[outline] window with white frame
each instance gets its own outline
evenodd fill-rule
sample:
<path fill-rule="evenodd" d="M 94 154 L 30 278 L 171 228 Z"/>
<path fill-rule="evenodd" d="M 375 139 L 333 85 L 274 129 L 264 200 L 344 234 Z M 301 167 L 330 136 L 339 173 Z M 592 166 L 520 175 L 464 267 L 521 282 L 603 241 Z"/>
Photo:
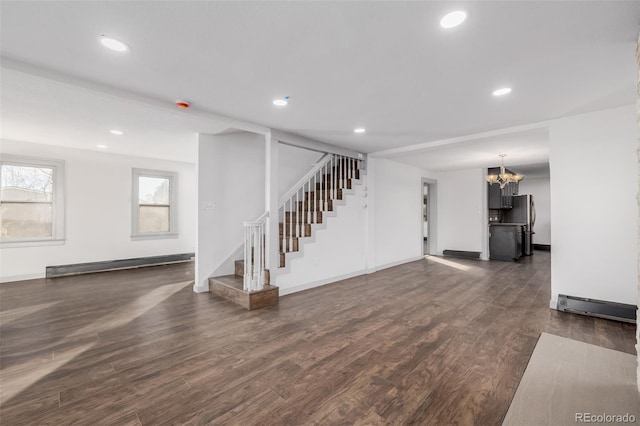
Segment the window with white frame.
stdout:
<path fill-rule="evenodd" d="M 4 246 L 9 246 L 13 244 L 59 242 L 64 241 L 64 161 L 50 160 L 8 155 L 0 155 L 0 243 Z"/>
<path fill-rule="evenodd" d="M 132 219 L 132 238 L 158 238 L 175 236 L 178 234 L 177 227 L 176 204 L 177 196 L 176 192 L 177 182 L 177 174 L 172 172 L 157 171 L 151 170 L 133 169 L 132 183 L 133 204 Z"/>

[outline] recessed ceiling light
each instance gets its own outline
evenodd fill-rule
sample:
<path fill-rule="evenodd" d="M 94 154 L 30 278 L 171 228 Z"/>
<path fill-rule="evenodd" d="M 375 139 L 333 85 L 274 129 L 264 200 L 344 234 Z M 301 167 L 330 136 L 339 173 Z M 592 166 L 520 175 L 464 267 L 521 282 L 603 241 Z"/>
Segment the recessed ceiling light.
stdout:
<path fill-rule="evenodd" d="M 465 21 L 467 16 L 466 12 L 458 10 L 459 11 L 454 11 L 447 14 L 440 20 L 440 26 L 446 29 L 453 28 L 461 24 Z"/>
<path fill-rule="evenodd" d="M 508 94 L 511 93 L 512 89 L 509 87 L 505 87 L 503 88 L 502 88 L 494 90 L 492 94 L 497 97 L 499 96 L 503 96 Z"/>
<path fill-rule="evenodd" d="M 287 96 L 273 100 L 273 104 L 276 106 L 284 106 L 288 105 L 289 97 L 290 96 Z"/>
<path fill-rule="evenodd" d="M 107 145 L 99 144 L 95 146 L 98 148 L 103 149 L 107 149 L 108 147 Z"/>
<path fill-rule="evenodd" d="M 365 133 L 366 129 L 364 128 L 355 128 L 354 131 L 354 133 Z"/>
<path fill-rule="evenodd" d="M 109 132 L 114 135 L 119 135 L 117 136 L 123 135 L 123 132 L 119 130 L 117 130 L 113 129 L 115 130 L 110 130 Z"/>
<path fill-rule="evenodd" d="M 103 35 L 100 36 L 100 41 L 102 45 L 111 50 L 119 52 L 125 52 L 129 50 L 129 46 L 125 43 L 119 40 Z"/>

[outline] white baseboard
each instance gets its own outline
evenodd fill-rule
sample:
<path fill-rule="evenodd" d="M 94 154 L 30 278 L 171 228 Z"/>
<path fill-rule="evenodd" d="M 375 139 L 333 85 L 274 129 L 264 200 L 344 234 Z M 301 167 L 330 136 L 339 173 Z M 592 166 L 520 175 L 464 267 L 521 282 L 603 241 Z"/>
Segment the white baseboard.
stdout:
<path fill-rule="evenodd" d="M 321 286 L 343 280 L 351 278 L 365 274 L 367 272 L 364 270 L 360 270 L 354 272 L 333 277 L 312 282 L 291 287 L 285 288 L 280 287 L 279 292 L 280 296 L 282 296 L 302 291 Z"/>
<path fill-rule="evenodd" d="M 392 262 L 374 267 L 372 268 L 368 268 L 366 272 L 368 274 L 374 273 L 382 270 L 407 263 L 413 262 L 424 258 L 424 254 L 420 256 L 414 257 L 397 261 Z"/>
<path fill-rule="evenodd" d="M 37 273 L 35 274 L 18 275 L 12 276 L 0 277 L 0 283 L 4 283 L 22 281 L 28 280 L 45 278 L 45 274 L 43 273 Z"/>
<path fill-rule="evenodd" d="M 551 299 L 550 302 L 550 309 L 557 310 L 557 299 Z"/>

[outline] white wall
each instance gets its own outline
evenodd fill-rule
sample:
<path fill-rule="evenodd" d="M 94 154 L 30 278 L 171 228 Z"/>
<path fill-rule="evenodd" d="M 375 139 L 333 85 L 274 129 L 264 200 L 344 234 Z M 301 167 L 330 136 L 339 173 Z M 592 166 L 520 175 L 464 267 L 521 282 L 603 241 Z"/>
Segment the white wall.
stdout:
<path fill-rule="evenodd" d="M 113 154 L 45 145 L 2 140 L 2 153 L 65 160 L 66 232 L 65 244 L 34 247 L 2 248 L 0 252 L 1 280 L 6 281 L 44 277 L 46 266 L 193 252 L 195 248 L 195 168 L 193 164 Z M 131 214 L 132 168 L 153 169 L 178 173 L 178 238 L 131 241 Z"/>
<path fill-rule="evenodd" d="M 541 177 L 539 178 L 527 178 L 519 183 L 519 193 L 523 195 L 527 194 L 531 194 L 535 203 L 536 217 L 536 221 L 534 227 L 533 244 L 551 244 L 551 219 L 550 196 L 550 177 Z"/>
<path fill-rule="evenodd" d="M 252 133 L 242 132 L 223 135 L 199 134 L 197 171 L 198 177 L 198 210 L 196 272 L 196 283 L 193 288 L 199 292 L 208 290 L 208 277 L 231 274 L 234 270 L 234 261 L 242 259 L 243 229 L 243 222 L 257 219 L 265 210 L 265 136 Z M 278 195 L 282 195 L 308 171 L 322 154 L 314 151 L 278 144 Z"/>
<path fill-rule="evenodd" d="M 432 180 L 435 191 L 429 194 L 430 198 L 431 243 L 435 243 L 435 254 L 442 254 L 444 249 L 481 252 L 481 258 L 487 258 L 486 180 L 482 168 L 437 173 L 420 169 L 388 159 L 370 158 L 370 178 L 374 210 L 371 219 L 373 232 L 369 232 L 369 240 L 373 241 L 374 249 L 370 252 L 368 264 L 370 269 L 378 269 L 420 258 L 423 251 L 422 228 L 424 224 L 422 217 L 423 178 Z"/>
<path fill-rule="evenodd" d="M 486 187 L 485 169 L 472 169 L 444 172 L 438 173 L 438 253 L 442 254 L 443 250 L 456 250 L 482 252 L 482 258 L 486 258 L 486 230 L 488 226 L 486 217 L 487 205 L 486 196 L 483 191 Z"/>
<path fill-rule="evenodd" d="M 280 143 L 278 146 L 279 153 L 278 166 L 278 183 L 279 189 L 278 194 L 279 198 L 281 197 L 307 173 L 324 154 L 319 152 L 287 145 Z"/>
<path fill-rule="evenodd" d="M 368 240 L 372 246 L 368 256 L 368 269 L 373 270 L 418 259 L 422 256 L 423 250 L 422 228 L 423 224 L 422 208 L 423 202 L 423 178 L 434 178 L 436 174 L 387 159 L 379 158 L 369 158 L 368 183 L 370 195 L 369 201 L 370 211 Z M 439 197 L 440 187 L 437 194 L 430 194 L 433 200 L 436 196 L 438 205 L 440 201 Z M 439 223 L 440 217 L 430 219 Z M 441 234 L 437 231 L 438 239 Z"/>
<path fill-rule="evenodd" d="M 556 306 L 557 294 L 563 294 L 633 304 L 637 303 L 637 250 L 638 232 L 636 196 L 638 189 L 638 168 L 635 152 L 637 147 L 638 131 L 634 107 L 628 106 L 558 120 L 550 125 L 551 218 L 553 229 L 551 236 L 552 308 Z"/>
<path fill-rule="evenodd" d="M 197 181 L 197 207 L 196 279 L 193 290 L 200 292 L 208 290 L 208 280 L 209 276 L 233 274 L 233 261 L 241 259 L 241 251 L 237 251 L 243 243 L 243 222 L 257 219 L 265 210 L 265 191 L 263 183 L 265 179 L 265 139 L 263 135 L 243 132 L 225 135 L 214 135 L 200 134 L 198 142 Z"/>

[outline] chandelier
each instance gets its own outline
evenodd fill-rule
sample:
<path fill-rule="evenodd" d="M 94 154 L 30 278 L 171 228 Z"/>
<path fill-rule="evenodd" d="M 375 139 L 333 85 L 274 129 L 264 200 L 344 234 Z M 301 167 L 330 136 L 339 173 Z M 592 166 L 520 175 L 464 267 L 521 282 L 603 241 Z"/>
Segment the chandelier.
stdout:
<path fill-rule="evenodd" d="M 506 172 L 504 164 L 504 158 L 507 154 L 500 154 L 499 157 L 501 157 L 501 162 L 500 173 L 496 175 L 495 174 L 491 174 L 487 176 L 487 181 L 491 184 L 499 184 L 501 190 L 508 184 L 511 183 L 515 183 L 519 182 L 524 179 L 523 175 L 508 173 Z"/>

